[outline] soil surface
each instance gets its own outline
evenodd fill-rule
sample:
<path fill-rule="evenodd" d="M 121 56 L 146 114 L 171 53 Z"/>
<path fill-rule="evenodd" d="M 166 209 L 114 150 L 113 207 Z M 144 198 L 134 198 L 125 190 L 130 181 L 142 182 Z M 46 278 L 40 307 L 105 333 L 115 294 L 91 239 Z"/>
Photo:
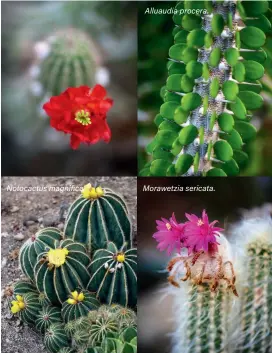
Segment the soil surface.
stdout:
<path fill-rule="evenodd" d="M 8 306 L 8 301 L 5 293 L 5 289 L 21 278 L 24 278 L 18 264 L 18 252 L 23 243 L 32 235 L 42 228 L 50 226 L 54 226 L 63 229 L 67 211 L 70 205 L 78 196 L 80 192 L 73 189 L 75 187 L 81 187 L 88 183 L 99 185 L 110 188 L 123 196 L 127 204 L 133 226 L 133 233 L 136 245 L 136 214 L 137 195 L 136 178 L 132 177 L 76 177 L 4 177 L 2 180 L 2 202 L 1 207 L 2 221 L 1 244 L 2 255 L 1 259 L 2 263 L 2 270 L 1 274 L 2 288 L 1 296 L 2 300 L 2 313 L 1 317 L 2 325 L 2 353 L 37 353 L 46 352 L 42 340 L 42 336 L 32 328 L 21 323 L 17 317 L 11 315 Z M 26 191 L 33 186 L 45 187 L 48 191 Z M 20 191 L 9 191 L 7 187 L 21 187 Z M 57 188 L 53 190 L 48 190 L 49 186 Z"/>

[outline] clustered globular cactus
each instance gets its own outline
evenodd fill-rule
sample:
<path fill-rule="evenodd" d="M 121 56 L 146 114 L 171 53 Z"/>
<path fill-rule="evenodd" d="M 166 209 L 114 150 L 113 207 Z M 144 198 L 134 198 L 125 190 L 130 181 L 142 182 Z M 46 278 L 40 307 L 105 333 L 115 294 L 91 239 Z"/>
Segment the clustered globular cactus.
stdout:
<path fill-rule="evenodd" d="M 146 164 L 140 175 L 145 176 L 231 176 L 238 175 L 241 168 L 248 162 L 247 143 L 254 139 L 257 130 L 251 123 L 252 112 L 262 106 L 263 99 L 260 93 L 262 86 L 260 80 L 264 74 L 263 64 L 267 56 L 262 48 L 266 40 L 265 33 L 272 27 L 265 14 L 268 10 L 268 1 L 186 1 L 178 2 L 173 18 L 175 25 L 173 32 L 174 44 L 169 50 L 168 79 L 161 92 L 164 101 L 155 120 L 159 132 L 147 147 L 147 152 L 152 155 L 152 161 Z"/>
<path fill-rule="evenodd" d="M 79 30 L 71 29 L 70 30 L 62 31 L 56 33 L 36 45 L 37 57 L 31 68 L 30 73 L 34 78 L 36 86 L 39 85 L 43 95 L 50 96 L 57 96 L 68 87 L 77 87 L 82 85 L 93 86 L 96 82 L 96 73 L 98 61 L 94 48 L 94 44 L 87 35 Z"/>
<path fill-rule="evenodd" d="M 69 210 L 64 231 L 66 237 L 85 244 L 92 255 L 95 250 L 107 247 L 107 242 L 111 241 L 115 242 L 118 247 L 122 247 L 125 242 L 129 248 L 132 246 L 132 227 L 128 215 L 128 211 L 125 203 L 121 196 L 111 190 L 106 188 L 103 190 L 99 187 L 95 188 L 88 184 L 87 184 L 84 189 L 81 196 L 72 204 Z"/>
<path fill-rule="evenodd" d="M 95 188 L 88 184 L 82 189 L 82 198 L 77 199 L 70 209 L 65 228 L 69 231 L 63 233 L 55 228 L 46 228 L 40 231 L 23 245 L 20 251 L 19 260 L 22 271 L 27 276 L 28 280 L 20 280 L 12 287 L 7 288 L 10 296 L 9 305 L 12 313 L 17 314 L 22 321 L 33 326 L 44 335 L 44 343 L 48 351 L 55 353 L 81 353 L 98 347 L 106 337 L 106 333 L 115 333 L 119 335 L 119 331 L 131 328 L 136 329 L 136 315 L 134 311 L 136 304 L 137 293 L 136 274 L 137 254 L 136 249 L 132 248 L 131 226 L 126 205 L 122 198 L 109 189 Z M 129 351 L 122 349 L 130 343 L 121 341 L 118 345 L 118 352 L 131 353 L 132 346 Z M 116 302 L 111 307 L 100 304 L 114 301 Z M 80 234 L 73 239 L 74 229 Z M 97 249 L 92 260 L 91 259 L 93 248 Z M 108 240 L 112 238 L 117 242 L 118 246 Z M 109 353 L 115 352 L 113 345 Z M 101 267 L 104 274 L 101 278 Z M 84 214 L 84 208 L 89 210 Z M 101 281 L 101 287 L 98 281 L 98 277 Z"/>
<path fill-rule="evenodd" d="M 268 217 L 243 221 L 230 229 L 228 241 L 222 234 L 218 234 L 217 251 L 197 252 L 193 249 L 193 254 L 189 255 L 184 254 L 174 257 L 169 263 L 169 280 L 172 285 L 170 288 L 175 300 L 174 316 L 176 322 L 175 326 L 173 352 L 178 353 L 217 353 L 221 352 L 230 353 L 247 353 L 251 352 L 262 353 L 269 353 L 272 348 L 272 333 L 271 329 L 272 309 L 272 218 Z M 204 217 L 198 218 L 193 215 L 186 215 L 189 220 L 184 225 L 173 222 L 173 217 L 169 222 L 164 224 L 160 221 L 158 231 L 154 237 L 162 242 L 170 241 L 172 232 L 180 232 L 187 235 L 187 240 L 182 246 L 187 246 L 189 250 L 191 245 L 203 247 L 205 243 L 203 237 L 215 235 L 212 229 L 214 222 L 210 224 L 204 222 Z M 202 233 L 202 237 L 198 239 L 198 243 L 191 242 L 190 237 L 196 232 L 198 226 Z M 229 266 L 232 260 L 233 265 Z"/>

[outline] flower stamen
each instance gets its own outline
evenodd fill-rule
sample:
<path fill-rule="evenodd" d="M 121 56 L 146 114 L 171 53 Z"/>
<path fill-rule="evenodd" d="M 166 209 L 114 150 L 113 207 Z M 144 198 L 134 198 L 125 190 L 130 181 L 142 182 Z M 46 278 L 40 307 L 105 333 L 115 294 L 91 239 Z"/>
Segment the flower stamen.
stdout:
<path fill-rule="evenodd" d="M 166 223 L 166 225 L 165 225 L 168 231 L 172 229 L 172 227 L 170 223 Z"/>
<path fill-rule="evenodd" d="M 87 111 L 83 109 L 78 111 L 75 114 L 75 120 L 81 124 L 85 126 L 92 124 L 90 117 L 90 113 Z"/>
<path fill-rule="evenodd" d="M 198 226 L 200 226 L 204 224 L 205 223 L 201 220 L 203 219 L 199 219 L 197 223 Z"/>

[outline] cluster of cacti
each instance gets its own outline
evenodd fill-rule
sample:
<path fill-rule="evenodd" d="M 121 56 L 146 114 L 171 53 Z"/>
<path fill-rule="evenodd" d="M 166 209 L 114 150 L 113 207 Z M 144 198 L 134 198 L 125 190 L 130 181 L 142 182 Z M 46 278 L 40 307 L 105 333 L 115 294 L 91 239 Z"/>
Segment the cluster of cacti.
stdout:
<path fill-rule="evenodd" d="M 152 154 L 152 160 L 146 164 L 140 175 L 148 176 L 231 176 L 239 174 L 241 169 L 248 162 L 247 145 L 256 136 L 256 129 L 251 123 L 252 111 L 261 107 L 263 99 L 260 94 L 262 86 L 259 80 L 264 74 L 263 64 L 266 59 L 266 53 L 262 48 L 266 40 L 265 33 L 271 28 L 271 24 L 265 15 L 269 8 L 268 1 L 194 1 L 186 0 L 178 3 L 173 18 L 175 25 L 173 32 L 174 44 L 169 50 L 168 75 L 166 86 L 162 89 L 161 94 L 164 101 L 155 120 L 158 130 L 156 136 L 146 149 L 148 154 Z"/>
<path fill-rule="evenodd" d="M 65 31 L 57 32 L 49 37 L 41 44 L 37 43 L 37 51 L 42 53 L 37 55 L 37 58 L 30 71 L 31 75 L 34 76 L 35 83 L 40 85 L 43 95 L 52 96 L 57 96 L 68 87 L 77 87 L 83 85 L 93 86 L 96 83 L 95 78 L 97 67 L 97 59 L 95 56 L 94 45 L 89 37 L 84 33 L 79 30 L 71 29 Z"/>
<path fill-rule="evenodd" d="M 95 188 L 88 184 L 82 189 L 82 196 L 71 206 L 63 233 L 55 228 L 46 228 L 41 230 L 24 244 L 20 250 L 19 261 L 22 270 L 29 280 L 22 280 L 16 283 L 10 293 L 11 297 L 10 308 L 13 314 L 17 314 L 23 322 L 34 325 L 38 331 L 44 334 L 44 342 L 47 349 L 53 353 L 63 353 L 82 352 L 81 347 L 87 350 L 95 347 L 103 341 L 105 332 L 117 333 L 122 329 L 136 327 L 136 315 L 134 311 L 137 299 L 136 267 L 137 261 L 136 249 L 132 248 L 132 232 L 127 209 L 125 203 L 121 197 L 109 189 Z M 113 299 L 116 304 L 111 307 L 104 306 L 100 303 L 112 303 Z M 115 240 L 117 245 L 109 240 Z M 93 251 L 94 255 L 91 262 Z"/>
<path fill-rule="evenodd" d="M 135 312 L 130 309 L 116 305 L 106 306 L 108 305 L 103 305 L 98 310 L 90 312 L 87 316 L 71 322 L 66 325 L 65 330 L 77 344 L 81 348 L 84 353 L 96 352 L 115 353 L 136 353 L 137 341 L 137 329 L 136 316 Z"/>
<path fill-rule="evenodd" d="M 271 329 L 272 309 L 272 220 L 266 220 L 250 222 L 245 221 L 243 225 L 238 227 L 229 245 L 234 256 L 234 269 L 239 297 L 235 298 L 225 286 L 221 286 L 217 293 L 212 293 L 209 288 L 208 283 L 196 284 L 180 284 L 181 288 L 177 289 L 175 294 L 176 302 L 176 331 L 174 337 L 174 347 L 173 352 L 196 353 L 217 353 L 221 352 L 232 353 L 247 353 L 251 352 L 260 353 L 269 353 L 272 349 L 272 333 Z"/>

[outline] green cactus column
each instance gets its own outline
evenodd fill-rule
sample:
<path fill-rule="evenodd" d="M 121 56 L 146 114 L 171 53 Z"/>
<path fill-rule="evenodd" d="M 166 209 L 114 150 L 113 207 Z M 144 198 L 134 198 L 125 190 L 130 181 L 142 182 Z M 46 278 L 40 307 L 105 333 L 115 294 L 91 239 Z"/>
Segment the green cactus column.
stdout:
<path fill-rule="evenodd" d="M 174 45 L 169 48 L 168 77 L 166 86 L 162 88 L 161 95 L 164 101 L 155 120 L 158 130 L 157 134 L 145 150 L 153 157 L 139 175 L 148 176 L 233 176 L 239 174 L 241 168 L 247 161 L 246 144 L 256 137 L 256 128 L 251 124 L 252 112 L 262 106 L 263 99 L 260 93 L 262 87 L 259 80 L 264 74 L 263 64 L 267 56 L 262 47 L 266 40 L 265 32 L 272 27 L 265 15 L 268 8 L 268 1 L 234 1 L 181 1 L 176 6 L 176 12 L 173 17 L 175 27 L 173 31 Z"/>

